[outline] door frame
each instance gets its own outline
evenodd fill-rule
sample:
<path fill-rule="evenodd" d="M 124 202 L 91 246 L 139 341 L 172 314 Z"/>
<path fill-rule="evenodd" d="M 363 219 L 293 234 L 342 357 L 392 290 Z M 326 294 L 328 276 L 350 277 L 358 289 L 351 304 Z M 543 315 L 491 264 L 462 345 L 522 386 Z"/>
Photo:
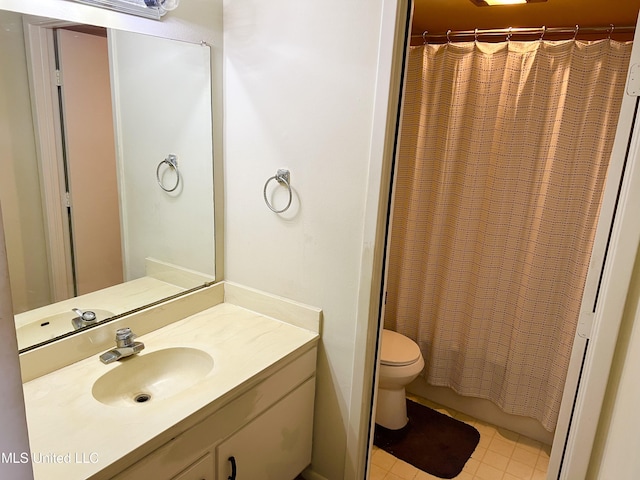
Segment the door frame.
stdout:
<path fill-rule="evenodd" d="M 356 329 L 353 362 L 352 393 L 349 402 L 349 415 L 347 429 L 347 447 L 344 471 L 344 480 L 359 480 L 367 477 L 373 440 L 373 414 L 378 372 L 378 340 L 381 331 L 380 314 L 386 254 L 386 242 L 396 144 L 399 121 L 400 101 L 406 50 L 409 41 L 414 0 L 383 0 L 379 38 L 377 77 L 370 148 L 362 253 L 355 325 Z M 310 469 L 304 472 L 313 480 L 325 480 Z"/>
<path fill-rule="evenodd" d="M 23 21 L 28 73 L 31 96 L 36 149 L 40 176 L 41 197 L 44 217 L 49 276 L 52 302 L 65 300 L 73 296 L 74 289 L 71 244 L 63 163 L 62 131 L 57 86 L 53 28 L 68 26 L 74 23 L 41 18 L 24 16 Z"/>
<path fill-rule="evenodd" d="M 638 82 L 628 73 L 620 116 L 610 163 L 600 215 L 610 211 L 611 224 L 598 223 L 591 262 L 589 268 L 569 374 L 563 397 L 562 405 L 549 465 L 548 480 L 586 478 L 604 399 L 634 265 L 640 241 L 640 218 L 637 214 L 637 207 L 640 203 L 640 122 L 637 114 L 640 103 L 637 90 Z M 629 69 L 640 64 L 640 18 L 636 27 Z"/>

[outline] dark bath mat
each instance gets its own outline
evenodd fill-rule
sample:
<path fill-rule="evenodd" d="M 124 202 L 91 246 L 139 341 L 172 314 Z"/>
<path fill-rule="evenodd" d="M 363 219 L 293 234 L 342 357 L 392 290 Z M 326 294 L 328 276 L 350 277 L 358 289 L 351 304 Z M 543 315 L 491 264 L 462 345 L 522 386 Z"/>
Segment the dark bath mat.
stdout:
<path fill-rule="evenodd" d="M 407 399 L 407 414 L 410 422 L 400 430 L 389 430 L 379 425 L 375 425 L 374 444 L 385 451 L 425 472 L 438 477 L 448 479 L 453 478 L 459 474 L 475 449 L 480 439 L 480 433 L 473 427 L 415 402 Z"/>

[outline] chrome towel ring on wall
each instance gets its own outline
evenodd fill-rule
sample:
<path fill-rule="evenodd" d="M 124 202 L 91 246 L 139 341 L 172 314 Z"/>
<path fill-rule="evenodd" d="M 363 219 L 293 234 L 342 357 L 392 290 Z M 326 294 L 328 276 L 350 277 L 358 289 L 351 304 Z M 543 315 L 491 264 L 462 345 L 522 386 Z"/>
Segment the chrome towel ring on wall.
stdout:
<path fill-rule="evenodd" d="M 179 185 L 181 179 L 180 174 L 178 167 L 177 156 L 173 154 L 169 154 L 166 158 L 159 163 L 156 170 L 156 176 L 158 184 L 164 191 L 169 192 L 173 192 Z M 174 170 L 176 176 L 175 185 L 169 188 L 165 186 L 160 176 L 160 170 L 163 164 L 167 164 L 169 168 Z"/>
<path fill-rule="evenodd" d="M 287 210 L 290 206 L 292 201 L 292 191 L 290 183 L 290 171 L 285 169 L 278 169 L 276 175 L 269 178 L 266 182 L 264 186 L 263 193 L 264 200 L 269 209 L 276 213 L 282 213 Z M 278 210 L 272 206 L 267 197 L 267 189 L 268 185 L 272 180 L 276 180 L 279 184 L 285 186 L 288 190 L 289 197 L 288 202 L 284 208 Z"/>

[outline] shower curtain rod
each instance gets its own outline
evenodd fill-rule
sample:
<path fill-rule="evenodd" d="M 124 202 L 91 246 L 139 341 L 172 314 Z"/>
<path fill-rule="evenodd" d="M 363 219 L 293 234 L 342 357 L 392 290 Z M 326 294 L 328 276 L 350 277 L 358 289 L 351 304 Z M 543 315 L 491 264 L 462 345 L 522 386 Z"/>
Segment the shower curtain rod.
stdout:
<path fill-rule="evenodd" d="M 562 35 L 573 34 L 574 38 L 579 34 L 584 33 L 591 34 L 606 33 L 610 36 L 615 33 L 631 33 L 635 31 L 635 26 L 615 26 L 611 23 L 609 26 L 581 27 L 577 25 L 574 27 L 516 27 L 489 29 L 459 30 L 455 31 L 451 30 L 445 32 L 432 34 L 426 31 L 418 35 L 412 35 L 412 37 L 422 37 L 426 42 L 426 39 L 446 38 L 448 41 L 452 41 L 452 37 L 470 37 L 489 36 L 507 36 L 508 40 L 513 35 L 540 35 L 541 40 L 547 35 Z"/>

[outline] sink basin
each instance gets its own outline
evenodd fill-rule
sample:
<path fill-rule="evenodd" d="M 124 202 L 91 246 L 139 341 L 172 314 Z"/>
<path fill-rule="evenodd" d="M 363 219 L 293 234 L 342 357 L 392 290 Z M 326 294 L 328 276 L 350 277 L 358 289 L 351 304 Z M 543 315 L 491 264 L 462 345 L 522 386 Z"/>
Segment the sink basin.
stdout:
<path fill-rule="evenodd" d="M 97 379 L 92 388 L 92 394 L 95 399 L 104 404 L 114 406 L 135 406 L 153 403 L 172 396 L 196 384 L 208 374 L 213 368 L 213 359 L 205 352 L 194 348 L 176 347 L 131 356 L 120 361 L 120 365 L 106 373 Z"/>
<path fill-rule="evenodd" d="M 68 311 L 44 317 L 20 327 L 16 329 L 19 349 L 51 339 L 74 330 L 72 320 L 79 315 L 71 311 Z M 96 315 L 97 320 L 100 321 L 114 316 L 113 312 L 97 309 L 92 310 Z"/>

